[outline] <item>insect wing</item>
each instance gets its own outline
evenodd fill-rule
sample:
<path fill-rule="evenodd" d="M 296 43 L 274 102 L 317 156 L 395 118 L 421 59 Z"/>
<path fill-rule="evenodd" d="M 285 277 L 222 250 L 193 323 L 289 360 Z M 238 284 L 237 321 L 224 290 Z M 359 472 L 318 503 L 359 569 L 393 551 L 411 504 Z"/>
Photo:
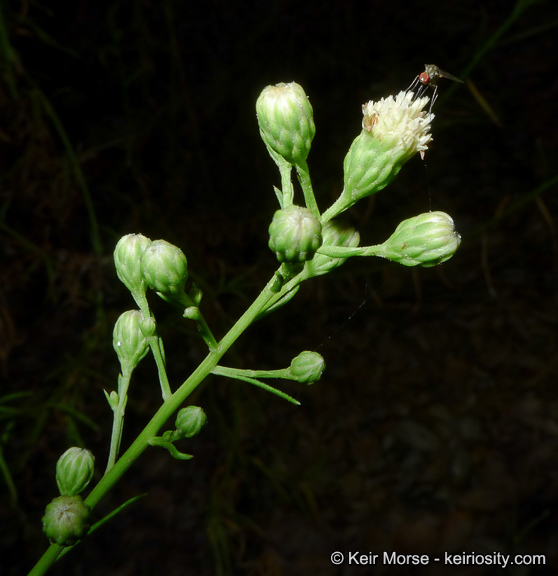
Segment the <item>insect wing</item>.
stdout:
<path fill-rule="evenodd" d="M 440 69 L 438 66 L 430 64 L 425 65 L 425 73 L 430 76 L 431 81 L 435 81 L 437 79 L 442 77 L 456 82 L 463 83 L 463 81 L 449 73 L 446 72 Z"/>
<path fill-rule="evenodd" d="M 454 81 L 454 82 L 463 83 L 463 81 L 456 77 L 438 68 L 437 71 L 437 75 L 444 78 Z"/>

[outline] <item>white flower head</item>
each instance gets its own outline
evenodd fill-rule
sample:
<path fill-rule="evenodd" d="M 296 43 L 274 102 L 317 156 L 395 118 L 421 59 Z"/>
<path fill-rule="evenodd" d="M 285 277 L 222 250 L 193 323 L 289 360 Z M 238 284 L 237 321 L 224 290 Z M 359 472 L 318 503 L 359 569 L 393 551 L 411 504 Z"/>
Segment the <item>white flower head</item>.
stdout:
<path fill-rule="evenodd" d="M 378 102 L 370 101 L 363 106 L 363 129 L 370 133 L 370 135 L 390 146 L 398 148 L 406 158 L 410 158 L 414 154 L 428 149 L 427 145 L 432 139 L 430 128 L 434 115 L 423 110 L 429 101 L 428 97 L 415 98 L 414 92 L 401 91 L 394 97 L 381 98 Z"/>

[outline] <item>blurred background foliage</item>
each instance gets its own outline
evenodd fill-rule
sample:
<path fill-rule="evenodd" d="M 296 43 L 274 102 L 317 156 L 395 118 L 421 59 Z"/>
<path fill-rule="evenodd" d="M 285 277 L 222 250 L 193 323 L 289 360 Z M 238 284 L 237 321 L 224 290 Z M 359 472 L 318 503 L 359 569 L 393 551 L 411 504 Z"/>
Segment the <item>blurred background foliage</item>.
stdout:
<path fill-rule="evenodd" d="M 311 98 L 317 129 L 309 164 L 319 205 L 324 209 L 340 194 L 343 156 L 360 130 L 362 103 L 405 89 L 428 62 L 466 80 L 466 85 L 441 84 L 433 130 L 434 140 L 424 162 L 414 158 L 388 189 L 354 207 L 347 216 L 368 243 L 383 241 L 402 219 L 432 209 L 451 213 L 464 240 L 459 253 L 440 269 L 412 270 L 381 261 L 352 260 L 332 275 L 311 281 L 287 307 L 251 328 L 226 357 L 226 364 L 247 368 L 281 368 L 303 349 L 318 350 L 327 360 L 323 381 L 306 390 L 288 383 L 283 387 L 303 403 L 299 409 L 240 383 L 211 379 L 192 398 L 209 412 L 208 428 L 184 448 L 196 458 L 180 463 L 154 448 L 144 455 L 99 508 L 104 513 L 142 491 L 150 494 L 61 561 L 55 574 L 338 574 L 328 561 L 333 550 L 440 554 L 450 552 L 546 553 L 547 567 L 509 569 L 515 576 L 553 574 L 558 566 L 558 476 L 555 463 L 558 448 L 556 171 L 558 78 L 555 69 L 557 15 L 552 0 L 393 1 L 250 2 L 147 0 L 58 3 L 4 0 L 0 5 L 0 535 L 3 575 L 24 574 L 47 545 L 39 526 L 46 503 L 55 495 L 54 462 L 69 445 L 86 446 L 96 454 L 99 471 L 104 469 L 110 438 L 110 412 L 101 390 L 115 389 L 118 367 L 111 340 L 113 321 L 133 303 L 114 273 L 111 251 L 121 235 L 134 232 L 176 243 L 188 256 L 192 278 L 204 291 L 203 312 L 216 335 L 222 335 L 260 290 L 277 265 L 267 247 L 267 227 L 277 203 L 271 186 L 281 180 L 258 135 L 254 104 L 264 85 L 296 80 Z M 152 301 L 165 339 L 171 383 L 178 386 L 204 356 L 204 347 L 189 323 L 176 319 L 163 303 Z M 154 367 L 145 360 L 132 384 L 123 445 L 139 431 L 161 401 Z M 494 574 L 502 568 L 468 567 L 451 574 Z M 407 574 L 407 568 L 376 566 L 375 574 Z M 420 575 L 446 574 L 443 565 L 416 569 Z M 25 548 L 26 557 L 4 561 Z"/>

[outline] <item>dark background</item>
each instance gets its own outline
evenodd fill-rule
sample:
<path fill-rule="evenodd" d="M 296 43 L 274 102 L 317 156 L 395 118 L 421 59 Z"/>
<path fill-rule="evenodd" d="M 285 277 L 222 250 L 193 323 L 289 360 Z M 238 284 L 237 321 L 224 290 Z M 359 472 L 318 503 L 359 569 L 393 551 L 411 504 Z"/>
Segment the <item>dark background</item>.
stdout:
<path fill-rule="evenodd" d="M 278 383 L 303 403 L 297 408 L 246 384 L 211 377 L 191 400 L 205 408 L 210 420 L 202 435 L 181 447 L 196 458 L 180 463 L 158 448 L 147 451 L 96 510 L 104 514 L 138 493 L 150 494 L 69 554 L 52 571 L 56 574 L 278 575 L 347 574 L 500 575 L 501 567 L 332 567 L 328 556 L 333 552 L 464 553 L 546 554 L 546 567 L 510 567 L 505 572 L 515 576 L 555 574 L 558 566 L 558 429 L 556 173 L 557 144 L 556 3 L 483 0 L 397 2 L 208 2 L 79 0 L 72 3 L 1 2 L 0 167 L 0 395 L 2 487 L 0 534 L 2 574 L 25 574 L 47 546 L 40 523 L 46 503 L 57 494 L 53 471 L 58 457 L 70 445 L 82 445 L 96 453 L 99 473 L 105 468 L 112 419 L 102 391 L 115 389 L 118 366 L 111 344 L 114 320 L 133 303 L 114 273 L 112 250 L 122 234 L 136 232 L 175 243 L 187 254 L 192 279 L 204 290 L 203 312 L 217 336 L 222 336 L 258 293 L 277 266 L 267 246 L 267 227 L 277 205 L 272 185 L 280 185 L 279 176 L 259 137 L 254 104 L 263 87 L 283 81 L 301 83 L 312 102 L 317 131 L 308 161 L 319 205 L 323 210 L 341 193 L 343 157 L 360 130 L 362 103 L 405 89 L 426 63 L 434 63 L 468 83 L 441 82 L 431 147 L 424 161 L 413 158 L 390 187 L 353 207 L 347 218 L 360 229 L 363 245 L 383 241 L 402 219 L 433 209 L 451 213 L 464 242 L 454 258 L 439 268 L 415 270 L 372 259 L 350 261 L 333 274 L 308 282 L 290 304 L 250 329 L 224 359 L 229 366 L 280 369 L 303 349 L 320 351 L 328 365 L 322 380 L 311 387 Z M 171 383 L 180 384 L 206 353 L 192 326 L 153 299 L 165 341 Z M 159 406 L 160 395 L 152 362 L 143 361 L 131 386 L 123 446 L 127 446 Z"/>

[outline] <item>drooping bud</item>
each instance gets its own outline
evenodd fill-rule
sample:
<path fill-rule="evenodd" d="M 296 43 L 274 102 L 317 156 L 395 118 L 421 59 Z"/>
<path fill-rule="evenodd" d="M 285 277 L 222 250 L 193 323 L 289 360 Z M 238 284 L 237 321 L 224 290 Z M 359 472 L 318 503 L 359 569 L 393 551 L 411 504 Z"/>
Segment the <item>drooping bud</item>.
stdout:
<path fill-rule="evenodd" d="M 175 426 L 181 437 L 190 438 L 198 434 L 206 423 L 207 417 L 205 413 L 201 407 L 193 406 L 189 406 L 182 409 L 178 412 Z"/>
<path fill-rule="evenodd" d="M 141 256 L 145 249 L 151 244 L 151 240 L 140 234 L 128 234 L 120 239 L 115 248 L 114 253 L 114 261 L 118 277 L 133 295 L 139 305 L 138 299 L 136 295 L 145 297 L 146 288 L 145 281 L 140 268 L 140 262 Z"/>
<path fill-rule="evenodd" d="M 142 326 L 144 321 L 142 313 L 137 310 L 130 310 L 121 314 L 114 326 L 113 335 L 113 347 L 118 356 L 123 372 L 133 370 L 145 356 L 149 350 L 149 346 L 146 338 L 142 330 Z"/>
<path fill-rule="evenodd" d="M 306 208 L 293 205 L 286 208 L 276 211 L 269 229 L 269 248 L 275 252 L 279 261 L 294 264 L 303 262 L 312 258 L 322 242 L 322 228 L 319 220 Z"/>
<path fill-rule="evenodd" d="M 50 541 L 61 546 L 71 546 L 86 535 L 89 529 L 89 521 L 90 509 L 83 501 L 81 496 L 70 496 L 64 495 L 54 499 L 46 507 L 45 514 L 42 519 L 43 525 L 43 531 Z"/>
<path fill-rule="evenodd" d="M 274 86 L 268 86 L 263 90 L 256 103 L 256 108 L 261 137 L 273 156 L 272 151 L 278 154 L 292 165 L 303 164 L 308 156 L 315 131 L 312 107 L 302 87 L 292 81 L 290 84 L 281 83 Z"/>
<path fill-rule="evenodd" d="M 323 240 L 321 248 L 328 246 L 353 248 L 358 246 L 360 240 L 360 236 L 357 230 L 351 226 L 345 224 L 336 220 L 331 220 L 322 227 L 322 236 Z M 306 263 L 306 269 L 308 277 L 312 277 L 322 275 L 343 264 L 347 258 L 336 258 L 317 253 L 312 260 Z"/>
<path fill-rule="evenodd" d="M 422 110 L 430 100 L 426 97 L 413 99 L 415 94 L 409 92 L 400 92 L 396 97 L 390 96 L 377 102 L 370 101 L 363 106 L 363 131 L 353 142 L 344 160 L 344 189 L 341 196 L 324 215 L 324 220 L 329 220 L 342 212 L 361 199 L 376 193 L 389 184 L 396 176 L 403 165 L 416 153 L 425 151 L 431 139 L 430 124 L 434 116 Z"/>
<path fill-rule="evenodd" d="M 141 259 L 141 271 L 149 288 L 156 292 L 165 299 L 178 300 L 188 299 L 184 292 L 186 282 L 188 278 L 187 263 L 187 259 L 181 250 L 177 247 L 163 240 L 155 240 L 143 253 Z"/>
<path fill-rule="evenodd" d="M 455 229 L 453 220 L 449 215 L 443 212 L 438 211 L 427 213 L 402 221 L 388 240 L 381 245 L 381 250 L 377 255 L 407 266 L 416 266 L 431 267 L 443 263 L 453 256 L 460 244 L 461 238 Z"/>
<path fill-rule="evenodd" d="M 325 362 L 322 356 L 316 352 L 304 351 L 292 360 L 289 371 L 293 379 L 301 383 L 311 384 L 319 380 L 325 368 Z"/>
<path fill-rule="evenodd" d="M 74 496 L 78 495 L 87 487 L 93 476 L 95 459 L 92 453 L 88 450 L 77 447 L 72 447 L 65 451 L 59 459 L 56 466 L 56 480 L 61 495 Z"/>

